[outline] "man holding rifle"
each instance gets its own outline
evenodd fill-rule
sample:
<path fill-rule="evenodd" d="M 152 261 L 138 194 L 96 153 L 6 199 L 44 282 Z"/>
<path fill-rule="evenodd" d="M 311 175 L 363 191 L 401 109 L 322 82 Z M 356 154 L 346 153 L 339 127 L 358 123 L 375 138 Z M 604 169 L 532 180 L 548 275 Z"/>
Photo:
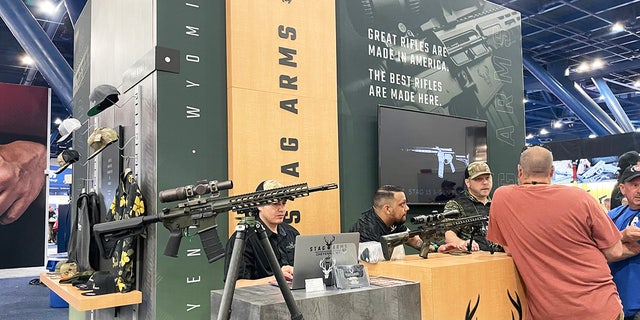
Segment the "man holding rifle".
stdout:
<path fill-rule="evenodd" d="M 360 232 L 360 242 L 380 241 L 381 236 L 397 233 L 405 232 L 409 228 L 405 225 L 407 213 L 409 208 L 404 190 L 398 186 L 392 185 L 385 185 L 377 189 L 373 197 L 373 206 L 367 211 L 363 213 L 356 223 L 353 224 L 349 232 Z M 406 244 L 420 251 L 423 243 L 418 234 L 407 240 Z M 430 244 L 430 251 L 437 251 L 441 252 L 455 248 L 455 244 L 448 244 L 439 248 Z"/>
<path fill-rule="evenodd" d="M 489 212 L 491 203 L 490 193 L 492 188 L 492 175 L 489 167 L 486 162 L 480 161 L 469 164 L 465 170 L 465 178 L 464 182 L 466 187 L 464 194 L 454 199 L 447 202 L 445 206 L 445 211 L 455 210 L 459 211 L 461 217 L 478 215 L 489 216 Z M 499 251 L 503 251 L 502 247 L 487 240 L 486 237 L 486 225 L 480 230 L 475 230 L 470 226 L 464 227 L 454 230 L 449 230 L 445 232 L 445 242 L 454 244 L 467 249 L 471 243 L 470 250 L 475 251 L 479 250 L 492 252 Z"/>

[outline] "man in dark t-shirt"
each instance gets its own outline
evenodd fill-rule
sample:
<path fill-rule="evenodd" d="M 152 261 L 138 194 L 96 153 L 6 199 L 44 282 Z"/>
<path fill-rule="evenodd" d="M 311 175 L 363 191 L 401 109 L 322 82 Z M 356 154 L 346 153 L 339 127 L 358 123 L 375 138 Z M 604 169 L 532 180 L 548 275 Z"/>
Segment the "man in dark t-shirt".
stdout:
<path fill-rule="evenodd" d="M 264 226 L 267 236 L 283 274 L 287 280 L 292 280 L 296 236 L 300 234 L 294 227 L 283 221 L 286 213 L 286 200 L 277 203 L 265 205 L 256 208 L 257 213 L 254 213 L 257 222 Z M 261 284 L 266 284 L 275 280 L 274 273 L 271 268 L 269 261 L 256 232 L 246 232 L 245 246 L 239 268 L 236 287 Z M 226 279 L 236 236 L 234 231 L 226 246 L 224 273 Z M 266 180 L 259 184 L 256 191 L 260 191 L 283 187 L 280 183 L 274 180 Z"/>
<path fill-rule="evenodd" d="M 373 199 L 373 207 L 362 214 L 360 218 L 352 225 L 349 232 L 360 232 L 360 242 L 374 241 L 379 242 L 381 236 L 407 231 L 408 229 L 405 224 L 407 212 L 409 211 L 406 196 L 402 188 L 394 185 L 386 185 L 379 188 L 375 193 Z M 420 250 L 423 242 L 418 235 L 409 238 L 406 244 L 416 249 Z M 431 244 L 430 251 L 435 251 L 436 247 Z M 447 249 L 444 246 L 442 250 Z"/>

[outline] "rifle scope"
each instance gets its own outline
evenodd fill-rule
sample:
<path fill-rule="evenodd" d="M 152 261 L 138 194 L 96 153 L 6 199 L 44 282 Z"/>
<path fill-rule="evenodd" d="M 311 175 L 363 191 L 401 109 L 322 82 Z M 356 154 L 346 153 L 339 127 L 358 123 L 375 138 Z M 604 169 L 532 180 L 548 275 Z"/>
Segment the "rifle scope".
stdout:
<path fill-rule="evenodd" d="M 456 218 L 460 215 L 458 210 L 450 210 L 442 213 L 427 215 L 422 215 L 416 216 L 411 218 L 411 222 L 414 224 L 421 224 L 442 220 L 446 218 Z"/>
<path fill-rule="evenodd" d="M 210 181 L 202 180 L 195 185 L 189 185 L 172 189 L 164 190 L 159 192 L 159 199 L 162 203 L 183 200 L 196 196 L 204 195 L 210 193 L 216 193 L 222 190 L 233 189 L 233 182 L 230 180 L 218 182 L 217 180 Z"/>

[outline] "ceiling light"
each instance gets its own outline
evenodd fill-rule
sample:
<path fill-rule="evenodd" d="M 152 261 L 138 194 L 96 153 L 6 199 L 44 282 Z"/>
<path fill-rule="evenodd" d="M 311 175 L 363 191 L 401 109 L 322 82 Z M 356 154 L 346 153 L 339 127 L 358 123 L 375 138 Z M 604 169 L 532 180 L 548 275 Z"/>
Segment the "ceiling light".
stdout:
<path fill-rule="evenodd" d="M 54 122 L 57 126 L 58 125 L 62 123 L 62 120 L 60 118 L 56 118 Z"/>
<path fill-rule="evenodd" d="M 597 137 L 597 135 L 592 133 L 592 135 L 591 133 L 588 137 L 592 139 Z"/>
<path fill-rule="evenodd" d="M 562 121 L 558 120 L 554 120 L 553 122 L 552 120 L 552 127 L 555 128 L 561 128 L 563 125 Z"/>
<path fill-rule="evenodd" d="M 39 11 L 46 14 L 53 15 L 57 11 L 58 7 L 58 6 L 51 1 L 40 1 L 38 4 Z"/>
<path fill-rule="evenodd" d="M 636 87 L 640 87 L 640 80 L 636 80 L 633 85 L 634 86 Z"/>
<path fill-rule="evenodd" d="M 539 133 L 541 134 L 539 135 L 545 135 L 549 133 L 549 131 L 544 128 L 542 129 L 541 129 Z"/>
<path fill-rule="evenodd" d="M 593 70 L 602 68 L 604 67 L 604 63 L 603 61 L 599 59 L 595 59 L 592 63 L 591 67 Z"/>
<path fill-rule="evenodd" d="M 614 32 L 618 32 L 625 31 L 625 28 L 623 24 L 619 22 L 617 22 L 611 26 L 611 31 Z"/>
<path fill-rule="evenodd" d="M 590 67 L 588 63 L 584 62 L 580 64 L 576 69 L 577 72 L 582 73 L 580 72 L 585 72 L 590 70 Z"/>
<path fill-rule="evenodd" d="M 524 138 L 526 139 L 530 139 L 534 138 L 534 135 L 531 133 L 530 133 Z M 639 131 L 640 129 L 640 128 L 638 129 Z"/>
<path fill-rule="evenodd" d="M 28 55 L 24 55 L 21 60 L 24 65 L 32 65 L 34 64 L 34 60 Z"/>
<path fill-rule="evenodd" d="M 529 100 L 527 98 L 523 98 L 523 103 L 526 104 Z"/>

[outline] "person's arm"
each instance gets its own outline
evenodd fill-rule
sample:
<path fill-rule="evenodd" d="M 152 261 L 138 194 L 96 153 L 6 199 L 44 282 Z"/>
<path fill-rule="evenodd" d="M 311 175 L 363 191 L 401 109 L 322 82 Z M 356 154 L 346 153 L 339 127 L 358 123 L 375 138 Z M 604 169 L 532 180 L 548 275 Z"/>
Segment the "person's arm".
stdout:
<path fill-rule="evenodd" d="M 47 151 L 43 144 L 29 141 L 15 141 L 8 144 L 0 145 L 0 224 L 8 224 L 14 222 L 22 216 L 29 206 L 37 197 L 44 186 L 46 179 L 45 171 L 47 163 L 46 155 Z"/>
<path fill-rule="evenodd" d="M 259 279 L 237 279 L 235 287 L 237 288 L 241 287 L 259 285 L 268 284 L 276 281 L 275 275 L 273 276 L 266 277 Z M 281 270 L 284 276 L 285 280 L 291 281 L 293 278 L 294 267 L 287 265 L 281 267 Z"/>
<path fill-rule="evenodd" d="M 602 250 L 606 257 L 608 262 L 614 262 L 623 260 L 640 254 L 640 245 L 638 242 L 640 239 L 640 228 L 634 226 L 630 226 L 621 231 L 622 237 L 620 242 L 613 246 L 609 248 Z M 616 248 L 620 245 L 620 249 Z"/>
<path fill-rule="evenodd" d="M 418 235 L 415 235 L 407 240 L 406 244 L 410 246 L 415 249 L 420 250 L 422 247 L 423 242 Z"/>
<path fill-rule="evenodd" d="M 446 244 L 451 244 L 455 247 L 447 250 L 466 250 L 469 244 L 469 240 L 464 240 L 458 237 L 454 230 L 447 230 L 444 235 L 444 239 Z M 464 216 L 464 208 L 455 200 L 450 200 L 445 204 L 444 211 L 457 210 L 461 216 Z M 475 242 L 473 242 L 471 250 L 474 251 L 479 251 L 479 245 Z"/>
<path fill-rule="evenodd" d="M 458 249 L 462 249 L 466 250 L 468 246 L 470 240 L 464 240 L 458 237 L 456 233 L 455 232 L 451 230 L 447 230 L 445 233 L 445 242 L 451 244 L 452 244 Z M 478 243 L 474 241 L 472 245 L 471 251 L 479 251 L 479 247 Z"/>

